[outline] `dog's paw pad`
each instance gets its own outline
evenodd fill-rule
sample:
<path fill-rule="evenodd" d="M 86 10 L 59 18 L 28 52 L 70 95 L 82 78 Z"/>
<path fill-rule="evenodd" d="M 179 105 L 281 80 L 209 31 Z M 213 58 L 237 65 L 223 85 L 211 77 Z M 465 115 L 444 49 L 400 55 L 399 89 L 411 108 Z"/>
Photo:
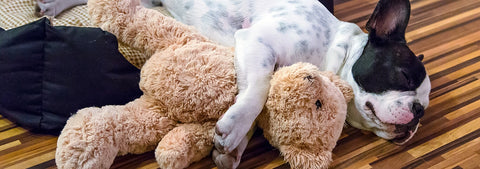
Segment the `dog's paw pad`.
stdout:
<path fill-rule="evenodd" d="M 237 123 L 227 117 L 226 116 L 227 119 L 223 118 L 218 121 L 215 129 L 215 133 L 214 140 L 216 149 L 223 153 L 228 153 L 234 150 L 245 136 L 248 131 L 249 127 L 245 126 L 242 125 L 244 124 Z"/>

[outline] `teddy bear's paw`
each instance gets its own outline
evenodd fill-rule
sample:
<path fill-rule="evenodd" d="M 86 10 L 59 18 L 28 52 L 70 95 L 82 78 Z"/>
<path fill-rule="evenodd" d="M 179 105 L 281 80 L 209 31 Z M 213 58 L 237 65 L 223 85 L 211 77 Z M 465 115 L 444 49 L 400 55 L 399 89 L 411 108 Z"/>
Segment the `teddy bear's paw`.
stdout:
<path fill-rule="evenodd" d="M 83 169 L 98 169 L 109 168 L 113 162 L 117 154 L 118 150 L 115 146 L 107 144 L 97 143 L 99 144 L 91 144 L 87 141 L 83 139 L 76 137 L 81 135 L 81 133 L 74 133 L 70 131 L 66 132 L 71 132 L 60 136 L 57 143 L 57 147 L 55 157 L 57 168 L 62 169 L 68 169 L 72 168 Z"/>

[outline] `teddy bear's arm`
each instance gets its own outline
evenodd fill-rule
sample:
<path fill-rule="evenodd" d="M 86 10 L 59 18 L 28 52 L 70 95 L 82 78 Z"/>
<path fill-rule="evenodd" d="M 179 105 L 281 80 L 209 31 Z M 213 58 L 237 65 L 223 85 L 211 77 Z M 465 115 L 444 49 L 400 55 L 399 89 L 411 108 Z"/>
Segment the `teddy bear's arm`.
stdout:
<path fill-rule="evenodd" d="M 88 6 L 89 14 L 92 22 L 104 30 L 113 33 L 122 42 L 128 45 L 145 52 L 146 54 L 150 56 L 157 51 L 162 50 L 170 46 L 178 45 L 182 46 L 192 40 L 199 41 L 209 41 L 208 39 L 201 35 L 191 27 L 180 23 L 171 18 L 166 16 L 155 10 L 145 8 L 140 5 L 138 0 L 88 0 Z"/>

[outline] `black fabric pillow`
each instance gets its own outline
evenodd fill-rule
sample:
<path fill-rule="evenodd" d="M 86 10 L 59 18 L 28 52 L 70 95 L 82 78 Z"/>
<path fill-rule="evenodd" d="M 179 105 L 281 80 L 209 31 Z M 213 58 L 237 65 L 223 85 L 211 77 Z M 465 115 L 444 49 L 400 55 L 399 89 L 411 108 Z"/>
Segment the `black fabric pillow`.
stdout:
<path fill-rule="evenodd" d="M 51 26 L 48 19 L 44 18 L 23 26 L 9 30 L 0 30 L 0 114 L 12 121 L 30 130 L 43 133 L 58 134 L 68 118 L 79 109 L 92 106 L 115 105 L 124 104 L 138 97 L 142 94 L 138 86 L 140 71 L 123 58 L 118 49 L 116 36 L 97 28 L 92 28 Z"/>

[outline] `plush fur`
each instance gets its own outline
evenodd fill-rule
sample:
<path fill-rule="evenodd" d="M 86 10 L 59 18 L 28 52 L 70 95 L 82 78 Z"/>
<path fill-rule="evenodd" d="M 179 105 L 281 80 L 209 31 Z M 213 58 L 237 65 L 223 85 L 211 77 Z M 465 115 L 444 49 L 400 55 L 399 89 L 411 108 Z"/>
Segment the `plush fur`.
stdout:
<path fill-rule="evenodd" d="M 215 122 L 234 102 L 237 90 L 232 48 L 220 46 L 210 41 L 188 26 L 179 23 L 155 11 L 138 6 L 138 2 L 129 0 L 90 0 L 88 6 L 92 21 L 103 29 L 116 35 L 119 40 L 152 55 L 142 68 L 140 86 L 145 95 L 125 105 L 84 108 L 80 110 L 68 120 L 57 142 L 56 163 L 58 168 L 109 168 L 116 156 L 131 153 L 143 153 L 155 149 L 156 160 L 161 168 L 184 168 L 208 155 L 212 151 Z M 313 65 L 300 63 L 280 70 L 274 76 L 266 110 L 260 119 L 259 124 L 265 131 L 265 135 L 274 146 L 278 147 L 289 163 L 298 168 L 325 168 L 331 162 L 331 152 L 340 134 L 346 115 L 346 100 L 350 100 L 352 96 L 351 88 L 333 74 L 323 74 Z"/>

